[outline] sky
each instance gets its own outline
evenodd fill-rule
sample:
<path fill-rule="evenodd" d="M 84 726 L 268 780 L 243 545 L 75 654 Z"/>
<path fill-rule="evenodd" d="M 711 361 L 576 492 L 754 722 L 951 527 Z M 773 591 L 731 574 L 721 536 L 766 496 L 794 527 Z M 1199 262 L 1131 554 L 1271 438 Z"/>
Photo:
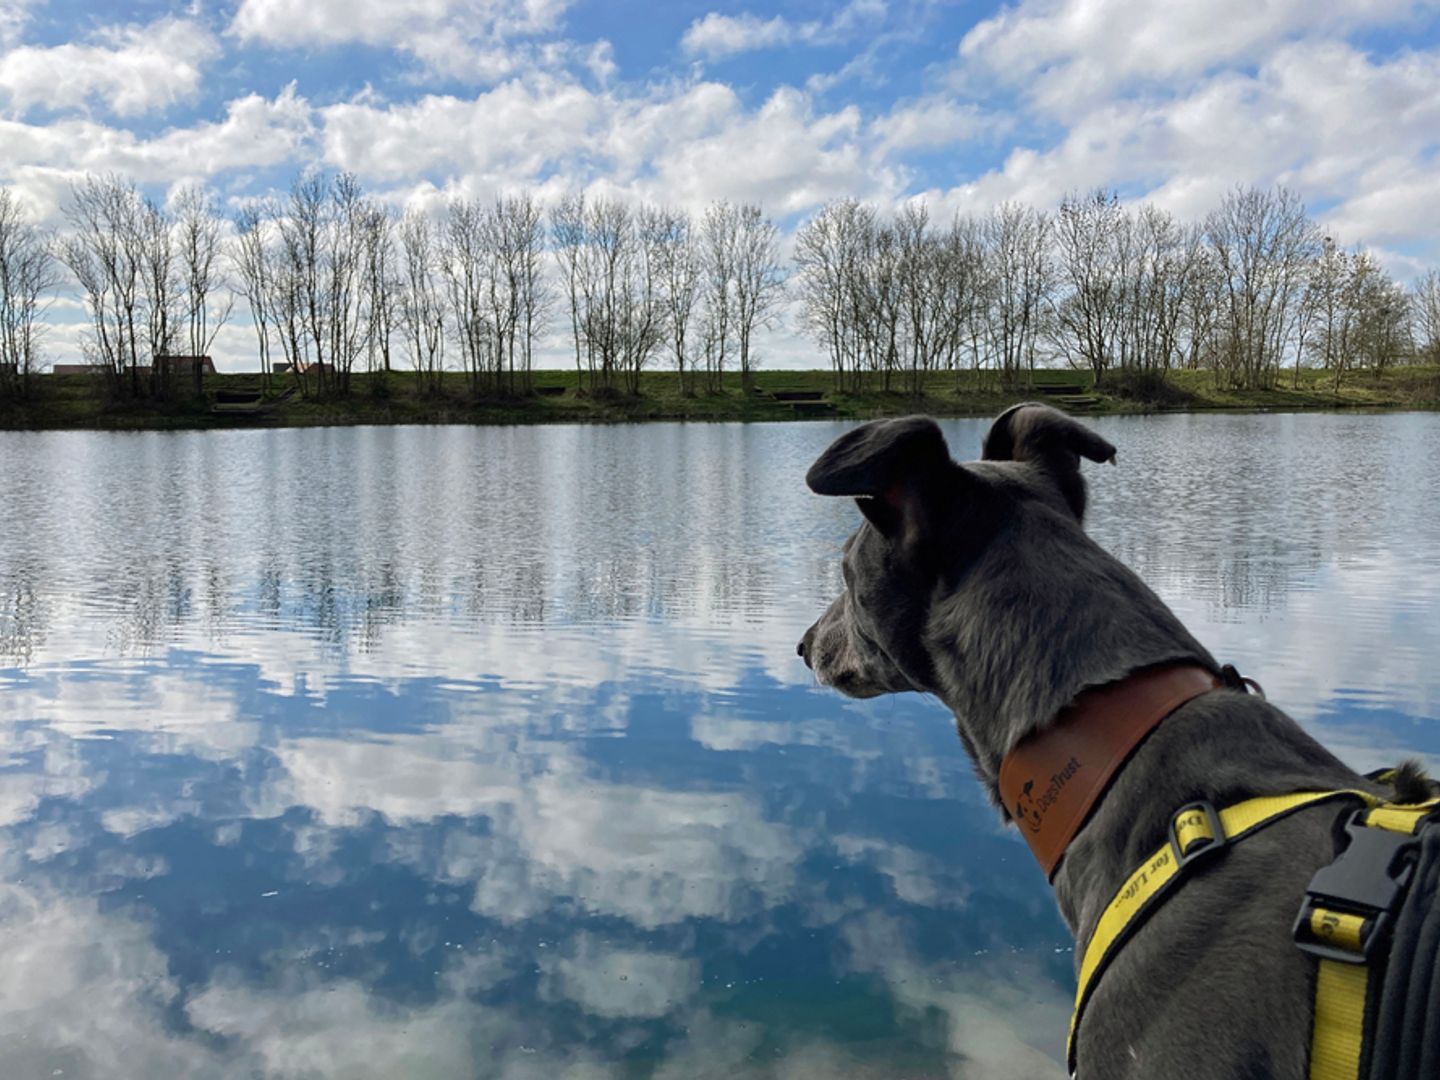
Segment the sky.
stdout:
<path fill-rule="evenodd" d="M 1155 0 L 851 0 L 847 4 L 609 0 L 82 0 L 0 0 L 0 184 L 16 189 L 32 219 L 59 225 L 69 184 L 83 173 L 121 172 L 160 196 L 186 182 L 204 182 L 228 205 L 286 187 L 302 169 L 353 170 L 367 189 L 399 206 L 531 188 L 545 198 L 576 188 L 697 208 L 717 199 L 760 202 L 787 232 L 827 200 L 851 196 L 887 205 L 923 196 L 938 220 L 1012 199 L 1052 208 L 1065 193 L 1102 186 L 1198 219 L 1236 185 L 1290 185 L 1336 240 L 1368 247 L 1403 281 L 1440 261 L 1440 0 L 1210 0 L 1180 4 Z"/>

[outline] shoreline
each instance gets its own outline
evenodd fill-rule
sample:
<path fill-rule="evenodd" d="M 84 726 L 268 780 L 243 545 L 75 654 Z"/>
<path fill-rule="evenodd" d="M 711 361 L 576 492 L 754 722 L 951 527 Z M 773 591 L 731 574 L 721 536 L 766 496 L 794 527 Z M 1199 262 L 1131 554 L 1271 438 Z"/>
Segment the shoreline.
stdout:
<path fill-rule="evenodd" d="M 1298 390 L 1287 370 L 1273 389 L 1241 391 L 1217 389 L 1213 372 L 1182 370 L 1137 386 L 1117 378 L 1096 388 L 1085 373 L 1044 368 L 1009 390 L 992 384 L 993 374 L 937 373 L 928 377 L 920 397 L 906 390 L 836 391 L 831 371 L 757 371 L 750 391 L 742 390 L 739 374 L 726 374 L 719 393 L 682 394 L 675 371 L 644 372 L 639 396 L 613 395 L 597 398 L 578 393 L 575 371 L 535 371 L 532 393 L 510 397 L 468 398 L 460 373 L 447 373 L 441 394 L 419 395 L 412 373 L 354 374 L 355 388 L 347 398 L 322 401 L 295 398 L 263 402 L 258 410 L 218 411 L 213 404 L 216 391 L 259 392 L 262 384 L 258 374 L 220 374 L 206 379 L 206 397 L 162 404 L 110 402 L 89 376 L 40 376 L 31 400 L 0 406 L 0 430 L 71 430 L 160 431 L 380 425 L 503 425 L 561 423 L 723 422 L 790 422 L 817 419 L 859 421 L 921 412 L 941 418 L 987 417 L 1021 401 L 1041 400 L 1079 416 L 1278 412 L 1425 411 L 1440 410 L 1440 366 L 1351 373 L 1338 394 L 1332 392 L 1333 373 L 1302 370 Z M 272 377 L 272 394 L 291 384 L 280 377 Z"/>

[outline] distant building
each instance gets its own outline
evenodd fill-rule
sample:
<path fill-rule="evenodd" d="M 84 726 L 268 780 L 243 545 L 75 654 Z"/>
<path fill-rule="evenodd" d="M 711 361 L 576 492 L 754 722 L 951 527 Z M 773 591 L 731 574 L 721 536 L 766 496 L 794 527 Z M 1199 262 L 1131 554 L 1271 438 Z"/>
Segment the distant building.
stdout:
<path fill-rule="evenodd" d="M 51 373 L 55 375 L 101 375 L 108 369 L 100 364 L 72 363 L 67 364 L 57 363 L 51 367 Z"/>
<path fill-rule="evenodd" d="M 196 356 L 192 355 L 183 355 L 163 354 L 155 358 L 157 363 L 175 374 L 194 374 L 197 370 L 202 375 L 212 375 L 217 373 L 212 358 L 207 355 Z"/>

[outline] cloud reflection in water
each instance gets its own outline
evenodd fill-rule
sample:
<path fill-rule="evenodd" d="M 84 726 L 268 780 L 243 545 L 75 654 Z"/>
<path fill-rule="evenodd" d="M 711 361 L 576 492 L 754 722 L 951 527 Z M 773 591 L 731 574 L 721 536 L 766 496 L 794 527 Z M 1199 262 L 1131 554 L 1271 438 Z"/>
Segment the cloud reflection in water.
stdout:
<path fill-rule="evenodd" d="M 576 429 L 392 429 L 165 436 L 0 436 L 0 496 L 18 511 L 0 531 L 0 1054 L 12 1076 L 674 1077 L 1058 1077 L 1073 956 L 1039 872 L 985 804 L 943 712 L 918 697 L 853 704 L 811 686 L 792 643 L 838 584 L 835 557 L 854 512 L 842 502 L 808 498 L 798 478 L 837 428 L 817 426 Z M 1410 750 L 1440 757 L 1432 723 L 1440 683 L 1426 661 L 1439 647 L 1435 502 L 1440 424 L 1426 416 L 1103 420 L 1123 466 L 1096 474 L 1093 520 L 1098 538 L 1140 569 L 1215 650 L 1259 677 L 1276 700 L 1361 766 Z M 1309 466 L 1277 494 L 1269 473 L 1246 464 L 1258 440 Z M 948 424 L 956 453 L 973 454 L 984 426 Z M 1240 494 L 1216 494 L 1212 467 L 1227 470 Z"/>

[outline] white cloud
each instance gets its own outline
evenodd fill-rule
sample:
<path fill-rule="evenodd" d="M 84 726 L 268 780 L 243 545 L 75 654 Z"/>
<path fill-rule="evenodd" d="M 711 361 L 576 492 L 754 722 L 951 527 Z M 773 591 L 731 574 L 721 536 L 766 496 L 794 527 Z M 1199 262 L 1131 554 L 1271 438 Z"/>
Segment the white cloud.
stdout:
<path fill-rule="evenodd" d="M 266 167 L 307 157 L 304 146 L 312 131 L 311 107 L 291 85 L 271 100 L 254 93 L 226 103 L 224 119 L 170 130 L 146 139 L 128 130 L 88 120 L 69 119 L 43 125 L 0 119 L 0 143 L 5 146 L 4 160 L 0 162 L 0 180 L 17 191 L 36 219 L 56 225 L 70 184 L 88 174 L 120 173 L 143 184 L 170 184 L 185 180 L 208 180 L 228 172 Z"/>
<path fill-rule="evenodd" d="M 534 180 L 550 163 L 566 161 L 583 153 L 603 126 L 614 103 L 569 80 L 540 78 L 528 81 L 511 81 L 468 100 L 450 96 L 427 95 L 412 103 L 385 105 L 346 103 L 323 109 L 325 159 L 338 166 L 383 180 L 395 180 L 425 172 L 452 171 L 514 184 Z"/>
<path fill-rule="evenodd" d="M 508 75 L 522 62 L 535 60 L 540 54 L 525 51 L 516 56 L 512 40 L 555 30 L 569 5 L 569 0 L 421 0 L 411 3 L 395 3 L 390 0 L 313 0 L 299 5 L 289 0 L 242 0 L 228 31 L 244 42 L 291 48 L 330 47 L 357 44 L 393 48 L 412 56 L 434 74 L 469 81 L 488 81 Z"/>
<path fill-rule="evenodd" d="M 578 900 L 590 911 L 619 915 L 648 930 L 694 918 L 734 919 L 790 896 L 804 843 L 789 827 L 765 819 L 756 803 L 744 793 L 672 791 L 598 780 L 568 750 L 521 739 L 510 729 L 450 724 L 442 736 L 399 736 L 371 744 L 325 739 L 287 740 L 275 750 L 283 768 L 257 797 L 252 813 L 273 816 L 296 804 L 311 807 L 327 828 L 352 826 L 374 812 L 399 826 L 430 823 L 444 816 L 489 818 L 485 834 L 462 830 L 448 836 L 441 849 L 394 853 L 401 861 L 421 860 L 424 875 L 452 883 L 474 883 L 472 909 L 510 923 L 529 919 L 562 900 Z"/>
<path fill-rule="evenodd" d="M 689 54 L 705 56 L 712 59 L 754 50 L 785 45 L 796 39 L 800 32 L 795 25 L 779 15 L 766 20 L 752 14 L 729 16 L 712 12 L 691 24 L 682 38 L 682 46 Z"/>
<path fill-rule="evenodd" d="M 670 199 L 677 192 L 699 204 L 720 198 L 762 203 L 771 213 L 792 214 L 814 208 L 829 199 L 849 196 L 886 201 L 904 188 L 905 173 L 894 164 L 872 157 L 861 144 L 861 113 L 854 105 L 817 115 L 809 95 L 791 88 L 780 88 L 754 114 L 739 114 L 715 133 L 678 142 L 659 151 L 654 160 L 656 195 Z"/>
<path fill-rule="evenodd" d="M 870 124 L 870 132 L 882 157 L 909 150 L 930 149 L 953 145 L 979 137 L 997 134 L 1009 125 L 1001 116 L 987 113 L 975 104 L 962 102 L 943 95 L 933 95 L 903 103 L 877 118 Z"/>
<path fill-rule="evenodd" d="M 30 9 L 45 0 L 0 0 L 0 49 L 8 48 L 19 39 L 30 17 Z"/>
<path fill-rule="evenodd" d="M 1044 973 L 1036 959 L 1008 948 L 1004 964 L 974 961 L 958 969 L 950 964 L 938 972 L 916 953 L 914 936 L 902 919 L 873 909 L 847 921 L 840 929 L 848 948 L 850 970 L 878 975 L 885 980 L 901 1011 L 942 1016 L 949 1050 L 964 1066 L 964 1075 L 989 1080 L 1059 1080 L 1066 1075 L 1060 1063 L 1070 1006 L 1069 993 Z"/>
<path fill-rule="evenodd" d="M 688 54 L 709 59 L 718 59 L 750 51 L 799 44 L 830 44 L 864 29 L 869 29 L 883 20 L 888 8 L 884 0 L 853 0 L 827 21 L 794 22 L 778 15 L 768 19 L 749 13 L 733 16 L 710 12 L 690 25 L 681 39 L 682 49 Z"/>
<path fill-rule="evenodd" d="M 1400 240 L 1424 243 L 1440 256 L 1440 234 L 1425 228 L 1414 209 L 1440 201 L 1440 180 L 1431 163 L 1440 138 L 1440 51 L 1414 52 L 1387 59 L 1372 58 L 1341 42 L 1277 47 L 1253 73 L 1226 71 L 1204 78 L 1179 94 L 1120 97 L 1093 105 L 1051 148 L 1015 147 L 1001 166 L 958 188 L 931 193 L 941 208 L 981 210 L 1009 198 L 1052 207 L 1066 191 L 1118 184 L 1149 186 L 1151 199 L 1187 220 L 1202 218 L 1235 184 L 1292 185 L 1308 200 L 1334 202 L 1327 215 L 1346 243 Z"/>
<path fill-rule="evenodd" d="M 1022 86 L 1043 107 L 1075 118 L 1123 84 L 1199 76 L 1219 65 L 1232 66 L 1262 57 L 1275 45 L 1298 36 L 1403 21 L 1429 5 L 1422 0 L 1366 0 L 1340 5 L 1318 4 L 1305 0 L 1273 0 L 1264 4 L 1246 0 L 1220 0 L 1204 4 L 1159 4 L 1144 0 L 1025 0 L 974 26 L 961 41 L 960 57 L 1012 84 Z"/>
<path fill-rule="evenodd" d="M 48 799 L 80 799 L 97 785 L 97 778 L 87 770 L 71 738 L 37 728 L 29 729 L 13 749 L 32 755 L 43 746 L 37 769 L 32 763 L 27 771 L 6 770 L 0 773 L 0 827 L 6 827 L 26 821 L 32 816 L 42 801 Z M 25 716 L 18 709 L 10 716 Z"/>
<path fill-rule="evenodd" d="M 615 1019 L 643 1019 L 663 1016 L 684 1006 L 700 989 L 701 966 L 698 959 L 648 950 L 616 947 L 583 931 L 569 941 L 564 954 L 542 956 L 541 967 L 548 983 L 542 987 L 542 997 L 571 999 L 593 1016 Z"/>
<path fill-rule="evenodd" d="M 38 108 L 55 111 L 94 105 L 124 118 L 167 108 L 197 95 L 205 66 L 220 55 L 219 43 L 200 22 L 166 17 L 148 25 L 115 26 L 100 33 L 93 44 L 68 43 L 54 46 L 18 46 L 0 56 L 0 96 L 12 114 L 24 114 Z M 4 13 L 0 10 L 0 35 L 3 35 Z"/>
<path fill-rule="evenodd" d="M 964 908 L 971 890 L 967 882 L 957 881 L 956 869 L 943 867 L 934 857 L 888 840 L 840 833 L 832 841 L 837 851 L 852 862 L 868 864 L 889 879 L 898 899 L 905 903 L 931 908 Z"/>
<path fill-rule="evenodd" d="M 748 111 L 731 88 L 709 82 L 629 96 L 592 90 L 568 78 L 538 76 L 510 81 L 470 99 L 432 94 L 407 104 L 346 103 L 323 109 L 325 155 L 330 164 L 385 181 L 399 181 L 420 171 L 453 175 L 469 192 L 486 194 L 515 185 L 590 186 L 698 208 L 718 198 L 760 202 L 770 211 L 785 214 L 809 209 L 832 197 L 889 198 L 903 188 L 903 173 L 866 149 L 860 111 L 853 107 L 816 113 L 810 94 L 781 87 L 755 111 Z"/>
<path fill-rule="evenodd" d="M 111 1076 L 119 1080 L 166 1075 L 212 1076 L 213 1060 L 201 1044 L 170 1032 L 163 1011 L 180 993 L 166 958 L 139 923 L 122 915 L 100 913 L 95 901 L 61 896 L 26 885 L 0 883 L 0 1050 L 9 1076 Z"/>
<path fill-rule="evenodd" d="M 469 1035 L 473 1027 L 491 1027 L 482 1011 L 453 996 L 415 1008 L 389 1004 L 356 981 L 340 981 L 329 985 L 301 986 L 270 993 L 242 983 L 217 981 L 186 1002 L 186 1015 L 197 1028 L 238 1044 L 258 1076 L 342 1076 L 376 1080 L 404 1076 L 458 1076 L 472 1071 L 474 1057 Z"/>

